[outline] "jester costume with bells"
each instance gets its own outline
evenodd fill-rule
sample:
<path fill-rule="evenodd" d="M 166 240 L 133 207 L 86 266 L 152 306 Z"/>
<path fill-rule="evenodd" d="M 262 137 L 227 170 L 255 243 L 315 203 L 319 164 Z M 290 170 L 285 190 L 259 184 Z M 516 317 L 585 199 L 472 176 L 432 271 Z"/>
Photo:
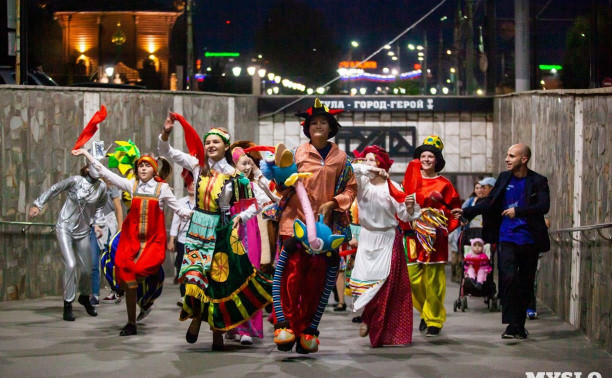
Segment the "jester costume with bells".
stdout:
<path fill-rule="evenodd" d="M 318 351 L 318 325 L 332 289 L 335 284 L 339 259 L 337 250 L 344 240 L 350 240 L 350 227 L 347 212 L 356 195 L 356 184 L 351 164 L 347 156 L 336 144 L 328 142 L 325 148 L 318 151 L 310 141 L 297 147 L 294 153 L 279 146 L 276 152 L 276 182 L 283 196 L 279 205 L 280 221 L 280 233 L 283 244 L 275 272 L 274 283 L 275 342 L 281 351 L 290 351 L 295 343 L 297 353 L 309 353 Z M 329 109 L 316 98 L 314 106 L 298 116 L 305 118 L 303 129 L 305 135 L 311 139 L 309 127 L 314 117 L 325 117 L 329 125 L 328 139 L 336 135 L 340 126 L 333 115 L 342 111 Z M 315 226 L 313 210 L 330 201 L 334 201 L 338 208 L 331 211 L 332 215 L 331 229 L 323 223 L 322 216 Z M 278 179 L 279 172 L 284 179 Z M 309 177 L 303 178 L 305 172 Z"/>
<path fill-rule="evenodd" d="M 421 208 L 421 215 L 415 220 L 409 223 L 401 222 L 405 237 L 405 245 L 407 252 L 414 307 L 420 312 L 422 321 L 428 329 L 428 335 L 433 336 L 438 334 L 446 319 L 446 311 L 444 305 L 446 283 L 444 265 L 448 260 L 448 234 L 458 227 L 459 221 L 453 218 L 450 209 L 461 208 L 459 195 L 449 180 L 439 175 L 432 177 L 424 177 L 421 171 L 421 163 L 419 159 L 424 151 L 429 151 L 435 155 L 435 173 L 439 172 L 444 168 L 445 162 L 442 154 L 443 144 L 439 137 L 433 135 L 426 138 L 423 144 L 415 149 L 414 160 L 408 164 L 403 183 L 403 193 L 394 186 L 389 184 L 390 194 L 399 202 L 403 202 L 406 195 L 416 194 L 416 202 Z"/>
<path fill-rule="evenodd" d="M 178 279 L 184 283 L 186 292 L 180 316 L 181 321 L 192 317 L 195 330 L 187 333 L 187 341 L 193 343 L 197 340 L 200 318 L 209 323 L 212 331 L 228 331 L 246 322 L 259 310 L 272 302 L 271 291 L 271 281 L 254 268 L 236 229 L 232 228 L 232 217 L 240 217 L 243 224 L 257 215 L 257 204 L 253 201 L 246 209 L 232 214 L 231 210 L 243 199 L 247 200 L 254 197 L 248 179 L 234 169 L 224 157 L 216 162 L 208 158 L 209 174 L 203 173 L 205 161 L 204 147 L 192 126 L 179 114 L 171 114 L 183 127 L 189 154 L 176 150 L 160 137 L 158 141 L 158 148 L 160 153 L 191 172 L 196 179 L 196 207 L 188 227 L 184 256 Z M 222 130 L 213 128 L 204 135 L 204 142 L 211 134 L 220 137 L 227 146 L 230 142 L 230 136 Z"/>

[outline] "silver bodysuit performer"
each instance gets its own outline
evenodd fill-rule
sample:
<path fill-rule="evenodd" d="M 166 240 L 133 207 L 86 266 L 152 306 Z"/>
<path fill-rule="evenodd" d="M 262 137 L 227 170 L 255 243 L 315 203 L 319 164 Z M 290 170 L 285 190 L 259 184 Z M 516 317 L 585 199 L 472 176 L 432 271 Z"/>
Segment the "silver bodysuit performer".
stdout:
<path fill-rule="evenodd" d="M 72 319 L 66 319 L 66 305 L 70 307 L 71 313 L 71 302 L 75 299 L 77 287 L 77 264 L 80 272 L 79 287 L 80 294 L 79 303 L 83 304 L 90 315 L 95 316 L 95 310 L 88 301 L 92 286 L 92 267 L 90 237 L 90 229 L 93 223 L 104 228 L 105 220 L 102 209 L 107 199 L 106 184 L 100 180 L 82 176 L 72 176 L 55 184 L 34 201 L 33 205 L 41 210 L 47 202 L 62 192 L 67 192 L 68 196 L 59 214 L 56 225 L 56 232 L 65 267 L 63 280 L 64 288 L 65 320 L 74 320 L 71 314 Z M 86 299 L 88 305 L 84 303 Z"/>

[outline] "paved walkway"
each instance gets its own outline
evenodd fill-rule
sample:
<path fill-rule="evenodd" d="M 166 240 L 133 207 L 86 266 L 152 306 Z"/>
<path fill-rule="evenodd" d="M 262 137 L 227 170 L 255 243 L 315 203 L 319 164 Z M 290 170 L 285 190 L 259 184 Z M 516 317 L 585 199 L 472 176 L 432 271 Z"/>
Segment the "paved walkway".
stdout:
<path fill-rule="evenodd" d="M 76 322 L 61 321 L 61 297 L 0 303 L 0 377 L 45 376 L 71 376 L 90 377 L 137 376 L 158 377 L 175 376 L 258 377 L 281 376 L 320 377 L 338 376 L 361 377 L 479 377 L 483 376 L 526 377 L 526 372 L 581 372 L 584 378 L 591 372 L 600 372 L 604 378 L 612 373 L 612 357 L 591 343 L 579 332 L 575 331 L 545 308 L 541 308 L 540 319 L 528 322 L 529 340 L 501 340 L 500 313 L 490 313 L 480 298 L 470 299 L 468 312 L 452 313 L 452 302 L 458 294 L 458 285 L 449 283 L 447 293 L 448 320 L 439 338 L 426 338 L 415 329 L 412 346 L 371 349 L 367 339 L 358 337 L 358 326 L 350 322 L 352 314 L 332 312 L 329 306 L 321 323 L 321 344 L 319 353 L 305 356 L 275 350 L 271 338 L 272 326 L 266 324 L 266 338 L 249 347 L 243 347 L 235 342 L 227 342 L 226 352 L 210 352 L 212 336 L 203 326 L 199 342 L 191 346 L 183 340 L 188 323 L 178 321 L 177 285 L 168 284 L 152 313 L 140 324 L 138 336 L 125 338 L 117 336 L 126 319 L 124 304 L 100 306 L 98 318 L 89 318 L 80 305 L 75 307 Z M 417 328 L 419 318 L 415 311 L 414 323 Z"/>

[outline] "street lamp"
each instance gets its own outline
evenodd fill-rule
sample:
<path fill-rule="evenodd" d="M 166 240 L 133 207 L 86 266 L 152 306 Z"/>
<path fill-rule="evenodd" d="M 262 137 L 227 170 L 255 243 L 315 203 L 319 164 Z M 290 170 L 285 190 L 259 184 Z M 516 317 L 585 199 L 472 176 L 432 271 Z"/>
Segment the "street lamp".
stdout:
<path fill-rule="evenodd" d="M 274 75 L 274 80 L 277 84 L 280 83 L 282 78 L 280 76 L 276 75 L 275 77 Z"/>
<path fill-rule="evenodd" d="M 316 90 L 317 93 L 319 94 L 323 94 L 325 91 L 326 90 L 322 87 L 318 87 Z"/>
<path fill-rule="evenodd" d="M 251 76 L 253 76 L 254 75 L 256 71 L 256 67 L 252 66 L 251 66 L 247 68 L 247 73 Z"/>
<path fill-rule="evenodd" d="M 388 49 L 387 50 L 391 49 L 391 46 L 389 44 L 385 44 L 387 45 L 384 45 L 384 49 Z"/>
<path fill-rule="evenodd" d="M 264 68 L 262 68 L 258 70 L 258 74 L 260 78 L 263 78 L 264 77 L 266 73 L 266 69 Z"/>
<path fill-rule="evenodd" d="M 276 94 L 280 93 L 279 92 L 279 87 L 276 87 L 276 86 L 271 89 L 273 89 L 273 93 Z"/>
<path fill-rule="evenodd" d="M 306 91 L 308 95 L 310 95 L 315 92 L 314 91 L 312 88 L 308 88 Z"/>
<path fill-rule="evenodd" d="M 241 67 L 235 66 L 237 67 L 233 67 L 232 70 L 233 75 L 237 77 L 240 76 L 241 71 Z"/>
<path fill-rule="evenodd" d="M 271 72 L 267 74 L 269 75 L 267 76 L 269 81 L 273 81 L 275 76 L 275 74 Z"/>
<path fill-rule="evenodd" d="M 359 47 L 359 43 L 356 41 L 351 41 L 351 45 L 354 47 Z"/>
<path fill-rule="evenodd" d="M 433 96 L 434 95 L 438 92 L 437 91 L 435 87 L 431 87 L 433 88 L 430 88 L 430 92 Z"/>
<path fill-rule="evenodd" d="M 361 87 L 359 91 L 361 95 L 365 95 L 367 91 L 367 89 L 365 87 Z"/>
<path fill-rule="evenodd" d="M 411 50 L 415 50 L 415 45 L 411 44 L 408 44 L 408 49 Z"/>

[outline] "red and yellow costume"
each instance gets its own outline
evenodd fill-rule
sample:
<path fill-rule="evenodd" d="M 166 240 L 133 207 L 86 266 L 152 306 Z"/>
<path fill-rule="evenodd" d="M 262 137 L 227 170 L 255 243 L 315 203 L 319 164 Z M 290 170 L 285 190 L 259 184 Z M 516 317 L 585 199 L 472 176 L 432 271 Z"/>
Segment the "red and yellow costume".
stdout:
<path fill-rule="evenodd" d="M 155 189 L 155 193 L 151 195 L 137 193 L 137 180 L 134 184 L 132 203 L 130 210 L 122 226 L 122 236 L 116 254 L 115 260 L 118 271 L 119 280 L 126 283 L 129 288 L 137 288 L 137 278 L 143 278 L 157 273 L 165 258 L 166 242 L 166 235 L 164 214 L 159 205 L 159 196 L 162 183 L 158 182 Z"/>
<path fill-rule="evenodd" d="M 444 265 L 448 260 L 448 234 L 459 226 L 459 221 L 453 218 L 451 214 L 451 208 L 462 208 L 459 195 L 450 181 L 442 176 L 438 176 L 431 178 L 423 177 L 419 158 L 423 152 L 428 151 L 434 153 L 436 160 L 436 173 L 444 168 L 444 160 L 442 154 L 443 144 L 438 136 L 430 136 L 425 139 L 424 144 L 416 149 L 413 161 L 408 164 L 403 183 L 404 193 L 400 192 L 390 185 L 390 193 L 399 201 L 403 201 L 406 195 L 414 194 L 422 212 L 420 219 L 407 223 L 400 222 L 404 231 L 412 293 L 414 307 L 421 313 L 421 317 L 429 327 L 441 329 L 446 319 L 446 311 L 444 305 L 446 282 Z M 441 198 L 435 199 L 436 191 L 440 194 Z"/>

